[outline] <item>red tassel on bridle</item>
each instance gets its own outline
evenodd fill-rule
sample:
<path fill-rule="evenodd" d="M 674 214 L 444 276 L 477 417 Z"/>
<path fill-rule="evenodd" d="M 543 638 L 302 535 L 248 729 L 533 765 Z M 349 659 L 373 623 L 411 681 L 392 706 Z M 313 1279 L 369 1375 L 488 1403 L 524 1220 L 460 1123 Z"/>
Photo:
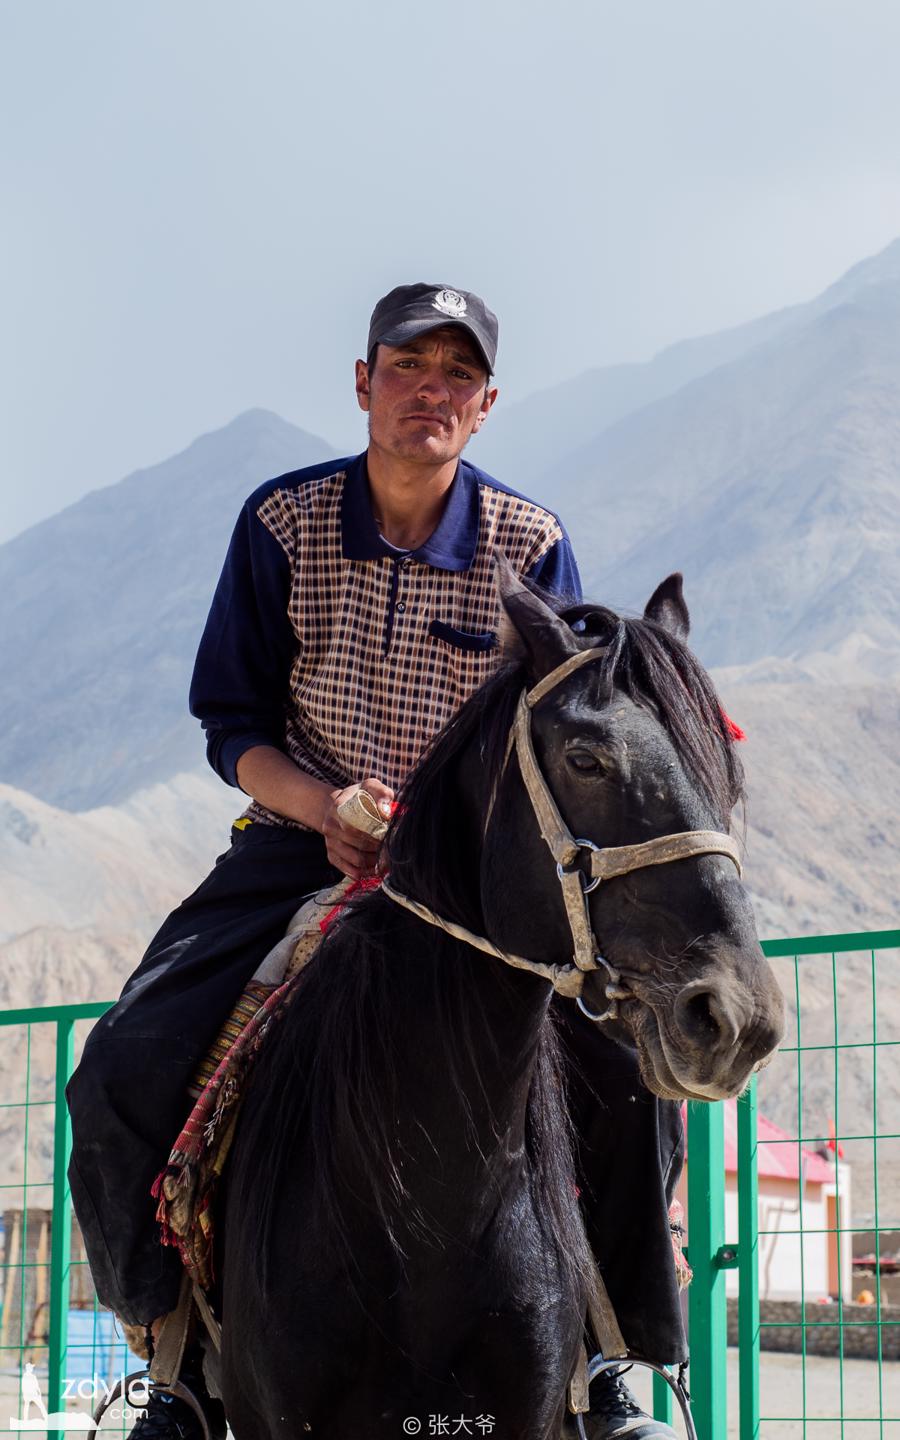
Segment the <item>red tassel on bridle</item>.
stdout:
<path fill-rule="evenodd" d="M 747 737 L 746 734 L 728 715 L 722 708 L 721 713 L 723 719 L 730 739 L 734 742 L 746 741 Z"/>

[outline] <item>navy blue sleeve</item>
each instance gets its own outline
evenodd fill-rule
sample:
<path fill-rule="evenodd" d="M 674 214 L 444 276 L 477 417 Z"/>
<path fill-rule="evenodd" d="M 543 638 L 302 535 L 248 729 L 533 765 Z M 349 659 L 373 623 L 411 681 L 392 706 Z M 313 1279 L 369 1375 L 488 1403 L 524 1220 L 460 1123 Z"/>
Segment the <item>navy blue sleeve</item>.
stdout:
<path fill-rule="evenodd" d="M 581 581 L 570 541 L 565 533 L 526 573 L 526 577 L 554 595 L 573 603 L 580 601 L 582 597 Z"/>
<path fill-rule="evenodd" d="M 196 658 L 190 692 L 190 711 L 203 722 L 210 765 L 230 785 L 237 786 L 236 766 L 241 755 L 254 746 L 265 745 L 284 750 L 289 677 L 297 642 L 287 614 L 291 582 L 289 559 L 278 542 L 257 517 L 258 491 L 245 505 L 235 527 Z"/>

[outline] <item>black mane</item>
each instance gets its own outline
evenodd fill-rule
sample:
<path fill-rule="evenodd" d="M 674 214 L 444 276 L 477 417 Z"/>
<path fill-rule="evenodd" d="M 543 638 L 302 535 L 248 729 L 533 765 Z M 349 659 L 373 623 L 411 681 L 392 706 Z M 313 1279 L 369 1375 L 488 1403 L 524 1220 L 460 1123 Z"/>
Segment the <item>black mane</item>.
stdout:
<path fill-rule="evenodd" d="M 582 625 L 592 644 L 608 644 L 607 659 L 600 665 L 606 685 L 617 687 L 638 703 L 650 704 L 669 734 L 685 770 L 714 811 L 722 828 L 727 831 L 732 810 L 744 797 L 743 767 L 735 748 L 729 724 L 709 675 L 686 644 L 660 625 L 645 618 L 622 618 L 601 607 L 583 604 L 562 612 L 569 623 Z"/>

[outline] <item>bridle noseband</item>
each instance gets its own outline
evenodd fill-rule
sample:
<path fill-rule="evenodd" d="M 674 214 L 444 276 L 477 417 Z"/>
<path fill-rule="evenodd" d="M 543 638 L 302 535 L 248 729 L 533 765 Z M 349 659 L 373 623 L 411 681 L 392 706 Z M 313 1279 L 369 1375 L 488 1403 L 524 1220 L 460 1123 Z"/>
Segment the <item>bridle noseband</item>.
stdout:
<path fill-rule="evenodd" d="M 531 717 L 533 708 L 575 670 L 606 655 L 606 648 L 593 647 L 570 656 L 530 690 L 521 692 L 507 750 L 507 761 L 514 747 L 522 776 L 544 840 L 554 859 L 573 941 L 573 963 L 566 965 L 549 965 L 504 953 L 490 941 L 438 916 L 424 906 L 394 890 L 386 879 L 381 888 L 393 901 L 440 928 L 516 968 L 526 969 L 549 980 L 558 993 L 574 998 L 588 1019 L 598 1023 L 617 1018 L 619 1001 L 631 997 L 618 970 L 600 954 L 593 932 L 588 897 L 602 881 L 643 868 L 705 854 L 720 854 L 730 859 L 741 874 L 739 849 L 732 837 L 717 831 L 690 831 L 657 838 L 640 844 L 602 848 L 589 839 L 576 839 L 565 823 L 538 764 L 533 743 Z M 585 974 L 603 968 L 606 972 L 605 996 L 608 1008 L 600 1014 L 585 1006 L 582 995 Z M 586 866 L 578 864 L 584 853 L 590 857 Z"/>

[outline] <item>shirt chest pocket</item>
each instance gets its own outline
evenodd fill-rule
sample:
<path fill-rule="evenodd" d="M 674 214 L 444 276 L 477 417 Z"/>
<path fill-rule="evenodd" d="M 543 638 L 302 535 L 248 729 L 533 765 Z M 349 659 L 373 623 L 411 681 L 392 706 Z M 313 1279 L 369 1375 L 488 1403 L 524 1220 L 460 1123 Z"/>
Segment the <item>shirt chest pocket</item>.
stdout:
<path fill-rule="evenodd" d="M 439 620 L 432 620 L 427 629 L 434 651 L 434 663 L 431 672 L 432 693 L 442 694 L 447 707 L 446 719 L 479 688 L 494 673 L 500 658 L 496 631 L 467 631 Z"/>
<path fill-rule="evenodd" d="M 496 648 L 499 639 L 495 631 L 465 631 L 440 620 L 431 620 L 428 627 L 429 635 L 445 643 L 456 650 L 473 654 L 490 652 Z"/>

